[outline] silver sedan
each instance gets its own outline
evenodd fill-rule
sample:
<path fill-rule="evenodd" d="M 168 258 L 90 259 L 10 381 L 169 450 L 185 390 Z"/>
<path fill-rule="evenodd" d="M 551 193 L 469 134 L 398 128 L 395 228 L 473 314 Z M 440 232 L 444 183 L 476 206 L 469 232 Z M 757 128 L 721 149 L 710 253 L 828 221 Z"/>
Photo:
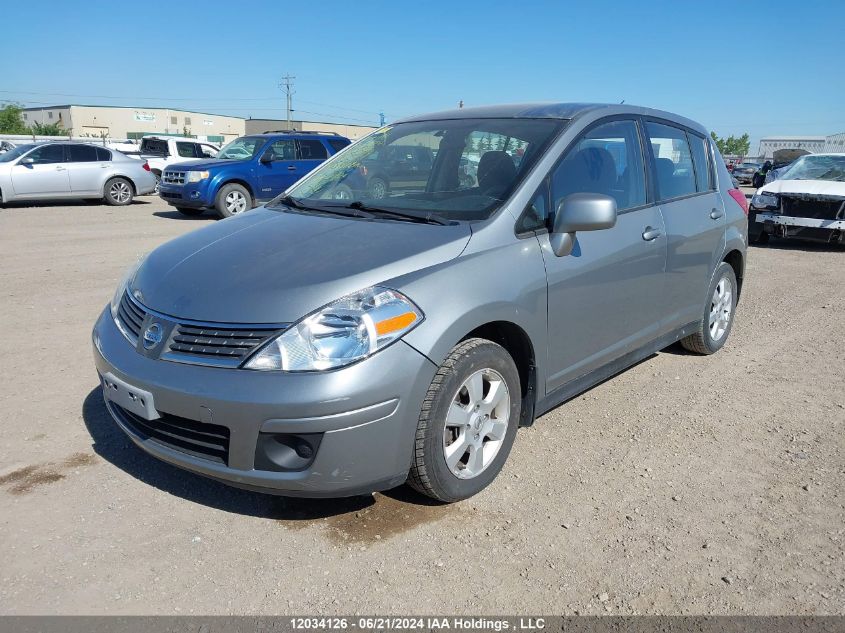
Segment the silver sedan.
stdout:
<path fill-rule="evenodd" d="M 94 144 L 66 142 L 49 143 L 20 145 L 0 155 L 0 203 L 27 200 L 81 198 L 103 199 L 107 204 L 120 206 L 129 204 L 135 196 L 154 192 L 156 181 L 146 162 L 130 158 L 116 151 Z"/>

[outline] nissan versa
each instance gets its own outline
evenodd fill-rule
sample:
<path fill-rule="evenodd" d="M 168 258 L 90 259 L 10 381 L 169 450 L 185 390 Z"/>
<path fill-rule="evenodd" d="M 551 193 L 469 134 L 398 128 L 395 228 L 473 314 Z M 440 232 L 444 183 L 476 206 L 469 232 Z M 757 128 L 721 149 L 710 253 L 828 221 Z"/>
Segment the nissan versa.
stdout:
<path fill-rule="evenodd" d="M 535 417 L 678 340 L 689 350 L 703 354 L 718 352 L 729 336 L 742 283 L 747 239 L 747 208 L 703 126 L 667 112 L 624 105 L 553 104 L 464 109 L 408 119 L 382 128 L 343 150 L 268 204 L 178 238 L 157 248 L 130 270 L 93 329 L 95 358 L 109 412 L 123 431 L 142 449 L 166 462 L 239 487 L 287 495 L 344 496 L 386 489 L 407 482 L 420 491 L 444 502 L 466 499 L 491 483 L 507 459 L 518 427 L 532 424 Z M 380 180 L 377 192 L 370 188 L 367 170 L 377 156 L 402 162 L 409 147 L 428 148 L 432 157 L 405 179 Z"/>

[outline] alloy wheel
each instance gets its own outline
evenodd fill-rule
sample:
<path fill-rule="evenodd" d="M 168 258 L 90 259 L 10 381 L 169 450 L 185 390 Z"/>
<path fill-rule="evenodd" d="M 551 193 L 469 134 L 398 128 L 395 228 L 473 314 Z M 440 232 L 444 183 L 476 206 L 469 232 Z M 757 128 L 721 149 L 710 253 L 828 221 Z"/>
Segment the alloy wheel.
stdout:
<path fill-rule="evenodd" d="M 129 201 L 131 197 L 131 190 L 128 184 L 122 181 L 119 181 L 112 184 L 109 190 L 109 194 L 113 200 L 121 204 L 123 204 Z"/>
<path fill-rule="evenodd" d="M 507 384 L 501 375 L 492 369 L 486 368 L 475 372 L 464 381 L 453 398 L 448 411 L 445 425 L 443 441 L 444 456 L 448 468 L 457 478 L 468 479 L 476 477 L 487 469 L 498 453 L 507 432 L 511 405 Z"/>
<path fill-rule="evenodd" d="M 226 209 L 233 214 L 241 213 L 247 209 L 247 201 L 245 196 L 239 191 L 232 191 L 227 194 L 225 199 Z"/>
<path fill-rule="evenodd" d="M 709 317 L 709 327 L 711 339 L 715 342 L 720 340 L 725 334 L 728 328 L 732 314 L 733 304 L 733 286 L 730 280 L 727 276 L 723 276 L 716 285 L 712 296 Z"/>

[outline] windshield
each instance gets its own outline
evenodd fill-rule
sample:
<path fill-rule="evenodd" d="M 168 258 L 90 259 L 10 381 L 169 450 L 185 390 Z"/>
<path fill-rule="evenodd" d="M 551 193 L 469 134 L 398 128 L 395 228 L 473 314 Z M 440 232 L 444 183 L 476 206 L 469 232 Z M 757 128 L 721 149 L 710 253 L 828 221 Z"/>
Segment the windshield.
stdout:
<path fill-rule="evenodd" d="M 816 180 L 845 181 L 845 155 L 836 156 L 810 155 L 797 159 L 779 178 L 786 180 Z"/>
<path fill-rule="evenodd" d="M 0 163 L 13 161 L 32 149 L 37 146 L 34 144 L 26 144 L 24 145 L 20 145 L 4 153 L 0 154 Z"/>
<path fill-rule="evenodd" d="M 402 123 L 382 128 L 354 144 L 328 161 L 286 193 L 302 205 L 316 207 L 367 206 L 370 211 L 419 212 L 449 220 L 479 220 L 488 218 L 497 206 L 507 198 L 566 122 L 560 119 L 461 119 Z"/>
<path fill-rule="evenodd" d="M 216 156 L 217 159 L 225 159 L 240 160 L 253 158 L 263 145 L 266 139 L 259 137 L 241 137 L 232 141 L 223 147 Z"/>

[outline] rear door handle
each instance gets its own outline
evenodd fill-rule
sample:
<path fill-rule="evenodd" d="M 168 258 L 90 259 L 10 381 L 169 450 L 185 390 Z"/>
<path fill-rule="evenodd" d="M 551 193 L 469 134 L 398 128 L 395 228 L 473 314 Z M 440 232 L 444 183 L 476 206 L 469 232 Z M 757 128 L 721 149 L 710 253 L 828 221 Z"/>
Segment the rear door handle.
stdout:
<path fill-rule="evenodd" d="M 62 171 L 66 170 L 66 167 L 61 166 L 57 166 L 56 169 L 58 171 Z"/>
<path fill-rule="evenodd" d="M 709 214 L 711 219 L 716 220 L 721 219 L 724 215 L 724 211 L 721 210 L 716 208 L 713 208 Z"/>
<path fill-rule="evenodd" d="M 286 168 L 291 171 L 295 171 L 297 168 L 297 167 L 293 165 L 290 165 Z"/>
<path fill-rule="evenodd" d="M 659 229 L 655 229 L 649 226 L 647 226 L 642 234 L 642 238 L 646 241 L 652 241 L 656 239 L 661 235 L 661 231 Z"/>

